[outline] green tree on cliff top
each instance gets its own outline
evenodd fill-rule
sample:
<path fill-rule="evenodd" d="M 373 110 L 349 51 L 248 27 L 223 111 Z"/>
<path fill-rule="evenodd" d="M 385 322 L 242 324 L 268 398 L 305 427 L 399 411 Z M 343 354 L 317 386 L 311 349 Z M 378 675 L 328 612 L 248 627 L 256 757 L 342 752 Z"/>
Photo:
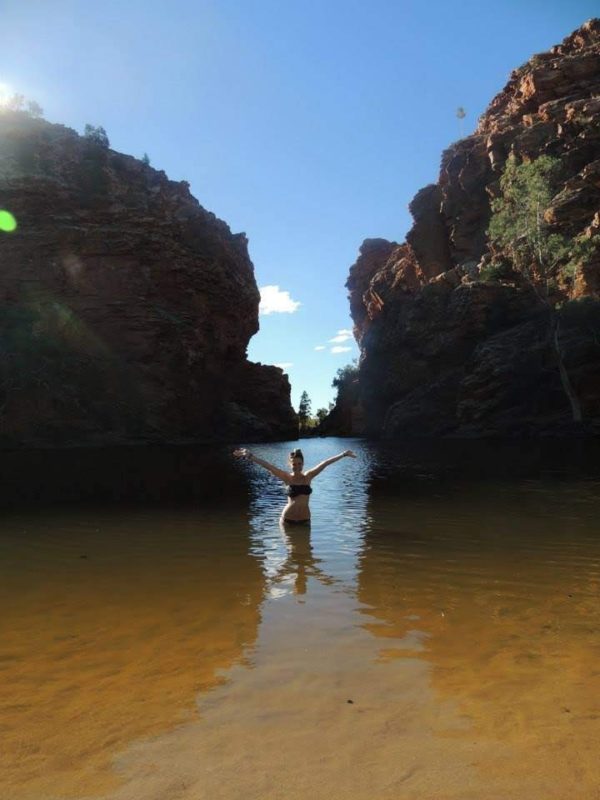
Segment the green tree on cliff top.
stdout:
<path fill-rule="evenodd" d="M 358 371 L 357 360 L 353 359 L 352 363 L 346 365 L 338 369 L 335 376 L 332 381 L 332 387 L 337 389 L 336 400 L 336 405 L 343 394 L 358 377 Z"/>
<path fill-rule="evenodd" d="M 560 295 L 555 300 L 550 290 L 557 276 L 568 279 L 572 278 L 577 265 L 594 245 L 592 241 L 580 237 L 573 239 L 553 231 L 546 213 L 559 185 L 561 164 L 558 159 L 542 156 L 532 162 L 519 164 L 514 156 L 508 159 L 500 181 L 502 196 L 492 201 L 492 213 L 488 233 L 493 246 L 498 246 L 511 262 L 513 269 L 524 276 L 549 314 L 549 335 L 556 355 L 562 386 L 571 406 L 573 421 L 580 422 L 582 418 L 581 406 L 565 366 L 560 340 Z"/>
<path fill-rule="evenodd" d="M 23 94 L 15 93 L 10 96 L 0 96 L 0 112 L 19 112 L 27 115 L 33 118 L 39 118 L 43 117 L 43 109 L 37 101 L 31 100 L 27 100 Z"/>
<path fill-rule="evenodd" d="M 106 131 L 102 126 L 95 127 L 89 124 L 85 124 L 84 135 L 85 138 L 105 148 L 110 148 L 109 140 Z"/>
<path fill-rule="evenodd" d="M 491 207 L 493 212 L 488 231 L 491 240 L 499 245 L 509 258 L 514 269 L 523 274 L 532 284 L 539 296 L 542 288 L 544 301 L 548 299 L 549 279 L 554 276 L 554 268 L 568 257 L 571 241 L 560 233 L 553 233 L 544 215 L 552 200 L 560 174 L 560 160 L 546 156 L 542 156 L 532 162 L 519 164 L 514 156 L 508 159 L 500 181 L 502 196 L 492 201 Z"/>

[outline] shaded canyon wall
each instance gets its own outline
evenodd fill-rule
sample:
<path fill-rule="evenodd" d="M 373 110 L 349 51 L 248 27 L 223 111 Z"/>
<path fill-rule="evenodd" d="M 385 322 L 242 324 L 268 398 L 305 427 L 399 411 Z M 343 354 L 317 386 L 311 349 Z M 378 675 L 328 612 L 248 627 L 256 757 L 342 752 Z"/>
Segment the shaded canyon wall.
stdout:
<path fill-rule="evenodd" d="M 232 234 L 227 225 L 197 203 L 186 182 L 172 182 L 161 172 L 132 157 L 114 151 L 69 129 L 17 111 L 0 113 L 0 207 L 9 210 L 19 222 L 16 231 L 0 235 L 0 446 L 15 446 L 277 439 L 295 438 L 298 430 L 287 378 L 280 369 L 247 362 L 246 350 L 250 337 L 257 332 L 259 294 L 244 234 Z"/>

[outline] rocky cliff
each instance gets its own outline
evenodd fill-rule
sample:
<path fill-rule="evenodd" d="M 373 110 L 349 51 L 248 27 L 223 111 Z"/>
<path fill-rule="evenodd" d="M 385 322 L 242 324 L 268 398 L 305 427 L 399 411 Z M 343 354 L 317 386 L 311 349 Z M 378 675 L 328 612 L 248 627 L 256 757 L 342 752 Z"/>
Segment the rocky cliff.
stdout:
<path fill-rule="evenodd" d="M 520 435 L 558 434 L 572 432 L 570 407 L 561 385 L 556 355 L 548 334 L 548 318 L 533 285 L 515 275 L 489 277 L 491 254 L 487 231 L 491 214 L 490 201 L 499 194 L 499 177 L 510 154 L 523 163 L 547 154 L 560 159 L 563 181 L 545 215 L 554 230 L 570 237 L 580 236 L 592 242 L 600 231 L 600 20 L 590 20 L 549 52 L 538 55 L 513 72 L 506 87 L 494 98 L 474 133 L 449 147 L 442 155 L 439 181 L 419 191 L 409 206 L 415 223 L 402 244 L 371 238 L 364 242 L 347 282 L 355 335 L 362 351 L 359 366 L 360 399 L 368 433 L 390 437 L 418 435 Z M 582 407 L 584 423 L 577 428 L 589 433 L 598 432 L 600 417 L 600 253 L 597 245 L 590 247 L 570 279 L 556 282 L 555 292 L 564 304 L 561 322 L 560 353 Z"/>
<path fill-rule="evenodd" d="M 0 444 L 11 446 L 293 438 L 298 434 L 288 380 L 279 369 L 246 361 L 248 339 L 258 330 L 258 292 L 244 234 L 232 234 L 227 225 L 197 203 L 186 182 L 171 182 L 163 172 L 68 129 L 19 112 L 0 113 L 0 206 L 16 217 L 17 230 L 0 233 Z"/>

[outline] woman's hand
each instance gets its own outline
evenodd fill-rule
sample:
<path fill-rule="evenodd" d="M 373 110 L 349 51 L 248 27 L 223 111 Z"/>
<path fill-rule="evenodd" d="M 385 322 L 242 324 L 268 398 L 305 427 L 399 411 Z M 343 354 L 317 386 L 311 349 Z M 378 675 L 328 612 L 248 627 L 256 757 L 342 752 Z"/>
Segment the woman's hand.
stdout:
<path fill-rule="evenodd" d="M 347 456 L 349 457 L 356 458 L 357 457 L 355 453 L 351 450 L 346 450 L 345 452 L 344 450 L 343 456 Z"/>
<path fill-rule="evenodd" d="M 238 449 L 233 452 L 233 456 L 237 457 L 238 458 L 245 458 L 250 459 L 252 455 L 250 451 L 245 448 L 240 448 L 242 449 Z"/>

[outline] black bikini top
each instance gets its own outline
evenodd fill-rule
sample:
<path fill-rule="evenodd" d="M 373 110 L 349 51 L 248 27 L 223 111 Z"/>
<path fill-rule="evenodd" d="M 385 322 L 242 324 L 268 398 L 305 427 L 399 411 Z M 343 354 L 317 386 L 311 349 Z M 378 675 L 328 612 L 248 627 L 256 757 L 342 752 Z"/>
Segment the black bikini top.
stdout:
<path fill-rule="evenodd" d="M 306 484 L 288 484 L 287 495 L 290 497 L 296 497 L 297 495 L 304 494 L 308 495 L 312 492 L 312 488 Z"/>

